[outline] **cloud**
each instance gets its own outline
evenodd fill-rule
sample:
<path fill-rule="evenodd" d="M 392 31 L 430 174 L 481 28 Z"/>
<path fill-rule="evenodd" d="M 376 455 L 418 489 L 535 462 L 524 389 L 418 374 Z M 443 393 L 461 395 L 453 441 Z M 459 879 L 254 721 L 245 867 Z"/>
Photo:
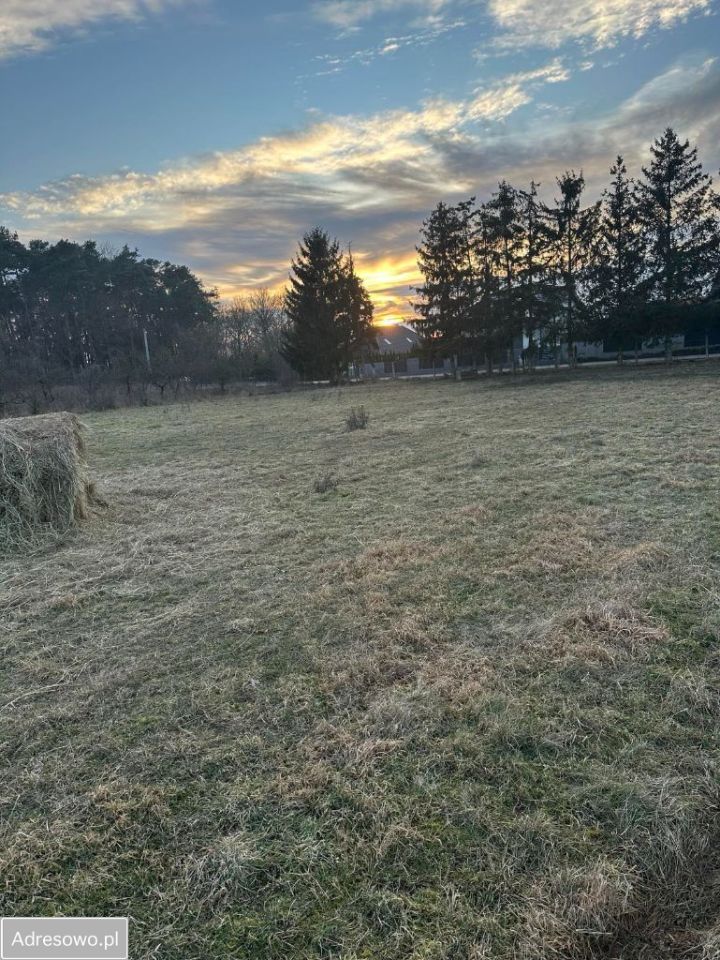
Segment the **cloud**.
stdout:
<path fill-rule="evenodd" d="M 212 154 L 149 173 L 128 170 L 102 177 L 73 176 L 33 191 L 0 195 L 0 204 L 32 234 L 99 237 L 137 245 L 156 256 L 187 260 L 225 297 L 260 285 L 279 286 L 286 280 L 286 266 L 296 239 L 313 223 L 326 224 L 346 242 L 357 240 L 358 260 L 370 274 L 368 283 L 383 316 L 407 314 L 407 252 L 426 209 L 440 197 L 471 192 L 473 170 L 459 168 L 455 174 L 447 166 L 452 146 L 474 141 L 477 126 L 501 120 L 529 101 L 536 86 L 566 78 L 559 59 L 540 69 L 514 75 L 477 91 L 467 101 L 429 100 L 416 110 L 391 110 L 367 117 L 339 116 L 316 122 L 303 131 L 264 138 L 241 149 Z M 390 280 L 398 249 L 405 266 Z"/>
<path fill-rule="evenodd" d="M 428 25 L 426 29 L 402 35 L 387 37 L 378 44 L 351 52 L 341 56 L 334 54 L 324 54 L 315 58 L 324 67 L 314 75 L 321 76 L 338 73 L 346 67 L 356 63 L 366 67 L 379 58 L 389 56 L 407 48 L 428 46 L 442 37 L 466 26 L 465 20 L 442 21 Z"/>
<path fill-rule="evenodd" d="M 428 17 L 433 17 L 450 4 L 451 0 L 317 0 L 312 7 L 314 15 L 321 20 L 345 31 L 356 28 L 362 22 L 384 14 L 406 13 L 410 8 L 421 12 Z"/>
<path fill-rule="evenodd" d="M 417 187 L 446 184 L 445 173 L 436 170 L 435 137 L 461 136 L 467 125 L 503 119 L 532 98 L 531 92 L 538 84 L 568 79 L 568 73 L 558 58 L 545 66 L 529 72 L 512 74 L 485 88 L 478 88 L 468 101 L 428 100 L 418 110 L 390 110 L 367 117 L 341 116 L 317 122 L 303 131 L 268 137 L 239 150 L 212 154 L 150 174 L 128 171 L 97 178 L 75 176 L 49 184 L 34 193 L 11 193 L 3 196 L 5 204 L 30 219 L 61 216 L 89 222 L 98 217 L 135 224 L 144 230 L 152 231 L 203 220 L 225 201 L 225 191 L 244 188 L 258 197 L 266 187 L 275 192 L 281 183 L 288 203 L 298 191 L 303 198 L 316 191 L 351 210 L 381 206 L 387 202 L 398 202 Z M 365 177 L 382 168 L 387 175 L 371 195 L 364 188 Z"/>
<path fill-rule="evenodd" d="M 189 2 L 189 0 L 3 0 L 0 9 L 0 60 L 22 53 L 39 52 L 49 47 L 64 35 L 77 33 L 102 21 L 113 20 L 137 20 Z"/>
<path fill-rule="evenodd" d="M 558 57 L 547 65 L 532 71 L 522 72 L 508 76 L 501 81 L 486 88 L 478 88 L 473 99 L 469 103 L 467 109 L 468 116 L 473 120 L 492 119 L 497 120 L 504 119 L 521 107 L 531 102 L 533 98 L 531 93 L 539 84 L 564 82 L 570 78 L 570 72 Z"/>
<path fill-rule="evenodd" d="M 489 0 L 488 11 L 502 32 L 495 42 L 501 46 L 513 48 L 524 47 L 558 48 L 568 41 L 586 41 L 596 48 L 612 46 L 622 37 L 640 37 L 652 29 L 673 27 L 690 16 L 710 11 L 710 0 L 555 0 L 551 3 L 540 3 L 535 0 Z"/>
<path fill-rule="evenodd" d="M 452 8 L 485 7 L 499 33 L 493 44 L 508 48 L 533 47 L 555 49 L 570 41 L 583 41 L 595 48 L 611 46 L 624 37 L 641 37 L 652 29 L 673 27 L 693 15 L 710 12 L 712 0 L 554 0 L 542 3 L 537 0 L 316 0 L 312 8 L 316 17 L 345 31 L 357 28 L 362 22 L 381 15 L 402 14 L 414 11 L 422 15 L 429 24 Z"/>
<path fill-rule="evenodd" d="M 366 117 L 334 117 L 315 122 L 303 131 L 267 137 L 238 150 L 204 156 L 151 173 L 127 171 L 100 178 L 75 176 L 31 192 L 0 195 L 0 205 L 10 214 L 9 223 L 25 236 L 93 238 L 138 246 L 144 254 L 186 262 L 226 297 L 260 285 L 283 286 L 297 238 L 318 223 L 352 246 L 372 290 L 380 316 L 408 316 L 409 287 L 415 283 L 414 250 L 421 221 L 440 199 L 452 201 L 474 194 L 485 199 L 503 176 L 520 185 L 539 179 L 551 198 L 555 175 L 568 167 L 583 168 L 592 196 L 600 193 L 615 153 L 622 151 L 635 171 L 646 158 L 648 144 L 668 123 L 699 144 L 707 170 L 717 169 L 720 126 L 720 69 L 713 59 L 681 61 L 633 93 L 613 113 L 577 122 L 527 111 L 524 123 L 512 130 L 499 120 L 547 83 L 565 81 L 568 72 L 559 58 L 536 70 L 510 75 L 496 85 L 476 91 L 465 101 L 431 100 L 413 111 L 389 111 Z"/>

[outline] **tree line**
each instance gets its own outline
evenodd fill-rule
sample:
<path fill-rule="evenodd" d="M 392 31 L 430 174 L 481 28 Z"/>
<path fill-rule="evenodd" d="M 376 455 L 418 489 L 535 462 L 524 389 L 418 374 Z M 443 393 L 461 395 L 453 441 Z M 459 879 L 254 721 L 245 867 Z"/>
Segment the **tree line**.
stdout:
<path fill-rule="evenodd" d="M 300 244 L 285 296 L 262 290 L 224 304 L 187 267 L 145 258 L 126 246 L 118 252 L 103 250 L 94 242 L 76 243 L 64 239 L 54 244 L 36 239 L 24 245 L 15 234 L 0 226 L 0 415 L 13 407 L 36 412 L 59 405 L 105 406 L 117 403 L 147 402 L 150 390 L 162 397 L 213 383 L 223 389 L 231 382 L 254 380 L 287 380 L 293 377 L 339 381 L 357 354 L 374 343 L 372 302 L 355 269 L 353 257 L 319 228 L 309 232 Z"/>
<path fill-rule="evenodd" d="M 620 155 L 610 170 L 610 182 L 599 201 L 586 203 L 584 175 L 571 170 L 556 179 L 557 194 L 551 205 L 540 200 L 538 183 L 532 181 L 527 189 L 517 188 L 503 180 L 488 201 L 478 204 L 473 198 L 452 206 L 440 202 L 422 226 L 418 258 L 424 282 L 417 290 L 417 324 L 429 349 L 439 356 L 485 358 L 490 371 L 495 360 L 509 357 L 515 365 L 522 342 L 522 364 L 531 368 L 542 354 L 564 355 L 572 366 L 577 362 L 577 342 L 610 342 L 620 355 L 647 342 L 663 342 L 669 351 L 673 336 L 720 325 L 715 297 L 720 269 L 720 200 L 693 147 L 669 128 L 652 144 L 650 161 L 635 180 Z"/>
<path fill-rule="evenodd" d="M 34 239 L 25 246 L 15 234 L 0 226 L 0 412 L 17 407 L 36 412 L 64 402 L 87 406 L 146 401 L 149 392 L 178 394 L 180 389 L 260 377 L 276 379 L 286 375 L 289 368 L 280 354 L 286 322 L 282 298 L 263 290 L 225 305 L 187 267 L 146 258 L 125 246 L 118 253 L 101 250 L 95 242 L 76 243 L 64 239 L 54 244 Z"/>
<path fill-rule="evenodd" d="M 609 184 L 599 201 L 587 203 L 583 173 L 567 172 L 558 178 L 554 202 L 541 201 L 538 182 L 519 189 L 503 180 L 487 202 L 440 203 L 422 225 L 418 259 L 423 279 L 414 305 L 426 356 L 485 360 L 489 367 L 509 356 L 515 364 L 522 343 L 522 363 L 531 369 L 544 353 L 576 363 L 578 342 L 612 342 L 620 355 L 649 341 L 671 343 L 673 335 L 720 327 L 720 200 L 693 147 L 669 128 L 652 144 L 650 161 L 635 180 L 620 156 L 611 168 Z M 351 254 L 318 227 L 300 241 L 284 297 L 263 291 L 225 305 L 185 266 L 144 258 L 126 246 L 118 252 L 103 250 L 94 243 L 32 241 L 25 246 L 11 231 L 0 227 L 0 414 L 15 403 L 33 411 L 53 406 L 57 392 L 71 387 L 84 393 L 87 405 L 105 405 L 108 389 L 123 402 L 144 401 L 151 387 L 162 396 L 207 384 L 225 385 L 236 380 L 300 378 L 336 382 L 346 377 L 351 362 L 377 354 L 372 303 Z"/>

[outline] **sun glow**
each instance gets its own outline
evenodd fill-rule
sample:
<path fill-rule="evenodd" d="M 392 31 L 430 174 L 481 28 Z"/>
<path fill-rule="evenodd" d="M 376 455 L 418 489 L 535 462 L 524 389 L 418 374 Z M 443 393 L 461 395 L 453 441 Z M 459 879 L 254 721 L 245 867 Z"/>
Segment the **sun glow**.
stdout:
<path fill-rule="evenodd" d="M 422 279 L 418 269 L 416 255 L 413 251 L 376 258 L 366 252 L 360 252 L 355 255 L 356 267 L 370 294 L 375 308 L 374 321 L 377 326 L 385 326 L 405 321 L 413 317 L 412 301 L 415 287 L 419 286 Z"/>
<path fill-rule="evenodd" d="M 422 278 L 418 270 L 415 252 L 404 252 L 397 255 L 387 254 L 376 259 L 369 252 L 354 252 L 355 266 L 372 299 L 374 307 L 374 323 L 379 326 L 391 325 L 413 319 L 414 313 L 412 306 L 414 290 L 421 282 Z M 242 298 L 262 288 L 267 288 L 273 295 L 283 295 L 287 285 L 288 263 L 270 263 L 266 262 L 256 264 L 228 265 L 220 273 L 199 271 L 208 286 L 216 290 L 221 300 L 229 302 L 237 298 Z"/>

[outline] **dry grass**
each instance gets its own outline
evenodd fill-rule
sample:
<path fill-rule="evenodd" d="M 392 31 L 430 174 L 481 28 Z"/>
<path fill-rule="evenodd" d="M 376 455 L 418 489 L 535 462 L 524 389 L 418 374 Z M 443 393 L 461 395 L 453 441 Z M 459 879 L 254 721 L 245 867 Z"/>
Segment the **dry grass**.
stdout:
<path fill-rule="evenodd" d="M 620 659 L 652 659 L 657 647 L 671 641 L 668 629 L 640 610 L 634 609 L 629 603 L 607 602 L 591 603 L 576 611 L 565 614 L 559 623 L 551 623 L 537 641 L 546 657 L 557 660 L 578 659 L 588 662 L 614 664 Z"/>
<path fill-rule="evenodd" d="M 88 478 L 83 427 L 78 418 L 68 412 L 0 421 L 0 550 L 31 543 L 44 533 L 61 533 L 78 520 L 86 519 L 95 496 L 94 489 Z"/>
<path fill-rule="evenodd" d="M 382 958 L 386 960 L 594 960 L 714 960 L 718 955 L 720 804 L 717 763 L 720 716 L 720 444 L 716 424 L 718 381 L 711 366 L 686 372 L 641 372 L 512 383 L 396 383 L 309 394 L 93 414 L 90 462 L 112 505 L 57 543 L 7 557 L 0 563 L 2 769 L 0 863 L 3 913 L 130 915 L 134 958 Z M 349 394 L 373 412 L 372 430 L 341 431 Z M 335 494 L 313 496 L 313 477 L 342 477 Z"/>

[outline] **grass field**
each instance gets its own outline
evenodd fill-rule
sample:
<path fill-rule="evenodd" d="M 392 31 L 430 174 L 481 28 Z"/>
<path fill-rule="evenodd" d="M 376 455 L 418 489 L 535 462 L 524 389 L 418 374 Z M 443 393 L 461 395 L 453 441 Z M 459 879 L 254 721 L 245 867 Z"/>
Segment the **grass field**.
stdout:
<path fill-rule="evenodd" d="M 401 383 L 105 413 L 89 416 L 91 467 L 111 507 L 61 544 L 0 561 L 2 628 L 0 909 L 3 914 L 130 915 L 132 958 L 379 958 L 383 960 L 720 957 L 720 418 L 720 378 L 712 365 L 691 370 L 609 373 L 476 383 Z M 343 418 L 362 402 L 371 417 L 367 429 L 346 433 Z M 313 485 L 329 475 L 338 483 L 322 494 Z"/>

